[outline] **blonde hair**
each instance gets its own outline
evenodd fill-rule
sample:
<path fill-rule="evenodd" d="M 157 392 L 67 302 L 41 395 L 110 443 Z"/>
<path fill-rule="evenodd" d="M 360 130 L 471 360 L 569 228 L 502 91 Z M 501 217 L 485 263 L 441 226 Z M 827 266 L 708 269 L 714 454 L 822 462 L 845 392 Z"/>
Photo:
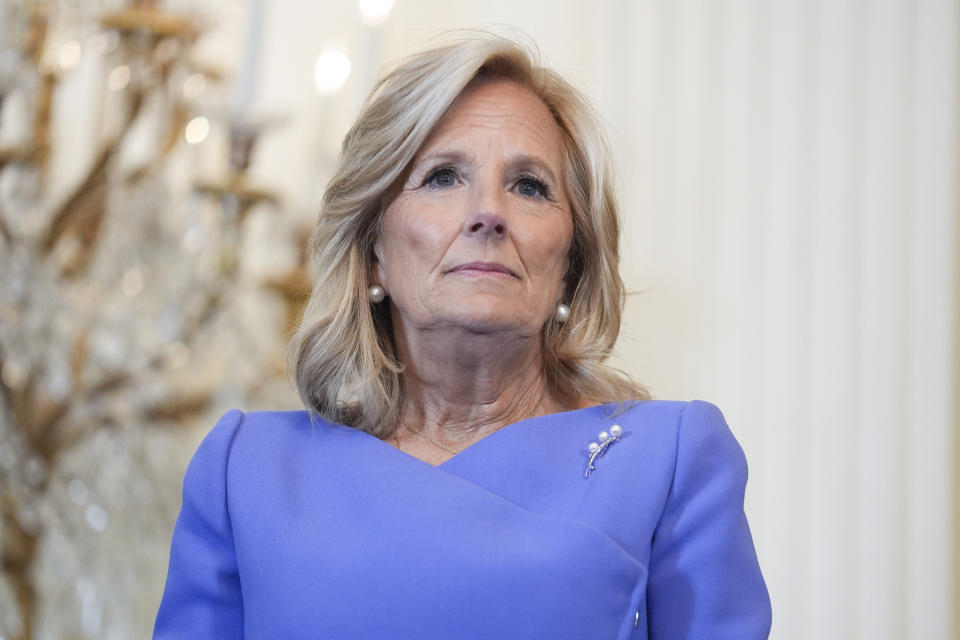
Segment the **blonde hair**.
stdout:
<path fill-rule="evenodd" d="M 537 54 L 504 37 L 482 32 L 405 58 L 377 82 L 363 109 L 342 143 L 338 169 L 328 185 L 309 248 L 315 282 L 298 330 L 290 345 L 296 383 L 302 400 L 310 413 L 384 437 L 393 432 L 403 406 L 402 363 L 398 361 L 394 347 L 389 305 L 370 305 L 367 292 L 373 247 L 380 230 L 381 215 L 415 156 L 454 101 L 471 83 L 488 79 L 509 79 L 529 89 L 546 104 L 562 131 L 566 183 L 574 221 L 565 293 L 571 312 L 566 323 L 547 322 L 542 331 L 543 370 L 548 390 L 571 405 L 645 399 L 650 395 L 624 373 L 606 365 L 619 331 L 625 290 L 618 270 L 619 223 L 608 150 L 596 117 L 580 92 L 553 71 L 538 65 Z"/>

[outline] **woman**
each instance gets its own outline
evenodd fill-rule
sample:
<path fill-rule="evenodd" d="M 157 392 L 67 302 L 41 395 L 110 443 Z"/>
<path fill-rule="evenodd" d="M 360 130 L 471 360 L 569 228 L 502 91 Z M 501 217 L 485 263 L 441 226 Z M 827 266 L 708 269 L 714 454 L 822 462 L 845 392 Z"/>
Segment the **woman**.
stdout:
<path fill-rule="evenodd" d="M 571 86 L 510 41 L 483 35 L 414 55 L 381 80 L 343 144 L 339 169 L 329 185 L 311 245 L 316 282 L 293 348 L 298 388 L 308 411 L 226 413 L 198 449 L 185 477 L 183 506 L 174 534 L 168 579 L 155 630 L 156 638 L 763 638 L 770 628 L 769 602 L 742 507 L 747 467 L 741 450 L 714 405 L 650 400 L 644 390 L 604 363 L 618 334 L 624 290 L 618 272 L 618 220 L 605 147 L 590 109 Z"/>

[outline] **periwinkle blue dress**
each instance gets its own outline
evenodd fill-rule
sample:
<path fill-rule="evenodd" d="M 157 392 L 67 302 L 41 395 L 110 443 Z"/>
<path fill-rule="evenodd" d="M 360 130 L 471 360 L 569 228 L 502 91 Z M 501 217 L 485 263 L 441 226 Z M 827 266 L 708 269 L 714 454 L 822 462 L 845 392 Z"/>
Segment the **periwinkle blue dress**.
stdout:
<path fill-rule="evenodd" d="M 768 637 L 771 620 L 770 603 L 742 506 L 748 468 L 742 451 L 716 406 L 705 402 L 646 401 L 611 418 L 613 406 L 595 407 L 527 419 L 496 431 L 435 468 L 366 433 L 345 426 L 310 420 L 306 412 L 227 412 L 201 444 L 185 474 L 182 511 L 175 526 L 167 582 L 155 625 L 155 638 L 344 639 L 654 639 L 749 640 Z M 615 423 L 622 425 L 622 438 L 610 446 L 588 479 L 584 477 L 589 442 Z"/>

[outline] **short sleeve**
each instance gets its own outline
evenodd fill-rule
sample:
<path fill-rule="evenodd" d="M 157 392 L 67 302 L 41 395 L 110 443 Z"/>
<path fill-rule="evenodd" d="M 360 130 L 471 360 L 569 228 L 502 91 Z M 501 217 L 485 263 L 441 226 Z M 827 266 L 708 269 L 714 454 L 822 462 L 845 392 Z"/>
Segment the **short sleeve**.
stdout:
<path fill-rule="evenodd" d="M 760 569 L 743 507 L 747 470 L 746 460 L 741 447 L 729 429 L 719 409 L 710 403 L 695 400 L 684 407 L 678 428 L 676 465 L 673 481 L 664 510 L 653 536 L 647 597 L 649 638 L 653 640 L 697 639 L 726 640 L 750 640 L 768 637 L 771 624 L 770 600 Z"/>
<path fill-rule="evenodd" d="M 196 638 L 243 638 L 243 613 L 240 585 L 227 502 L 226 472 L 230 449 L 245 415 L 240 410 L 231 410 L 224 414 L 200 445 L 189 464 L 184 478 L 182 507 L 174 529 L 167 580 L 154 627 L 154 639 L 165 640 Z"/>

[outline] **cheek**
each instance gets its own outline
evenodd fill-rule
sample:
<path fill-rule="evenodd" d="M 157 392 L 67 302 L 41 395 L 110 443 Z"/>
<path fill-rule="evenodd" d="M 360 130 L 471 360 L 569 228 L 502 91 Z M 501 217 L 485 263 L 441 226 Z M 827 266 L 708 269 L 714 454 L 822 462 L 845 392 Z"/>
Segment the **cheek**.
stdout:
<path fill-rule="evenodd" d="M 427 276 L 427 272 L 438 263 L 456 230 L 447 229 L 442 223 L 444 217 L 434 208 L 411 199 L 401 203 L 395 203 L 385 214 L 381 244 L 388 280 L 391 274 L 422 278 Z"/>
<path fill-rule="evenodd" d="M 565 275 L 572 234 L 572 224 L 557 223 L 545 228 L 541 228 L 531 235 L 532 264 L 540 265 L 539 275 L 552 281 L 560 281 Z"/>

